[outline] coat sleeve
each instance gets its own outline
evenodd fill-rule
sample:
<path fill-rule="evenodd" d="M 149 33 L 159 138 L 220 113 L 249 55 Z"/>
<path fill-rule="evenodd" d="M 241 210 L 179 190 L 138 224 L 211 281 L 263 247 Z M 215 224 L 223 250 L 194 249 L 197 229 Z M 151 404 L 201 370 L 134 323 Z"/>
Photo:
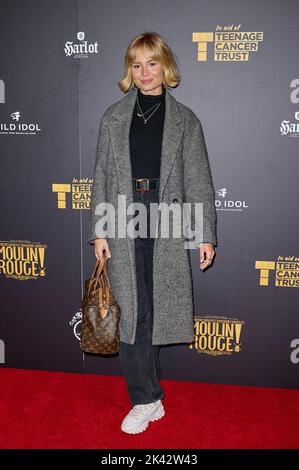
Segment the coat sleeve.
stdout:
<path fill-rule="evenodd" d="M 91 192 L 90 213 L 89 220 L 89 236 L 86 242 L 90 245 L 94 245 L 94 240 L 97 238 L 106 238 L 107 234 L 105 232 L 100 234 L 96 228 L 97 221 L 103 216 L 98 215 L 96 209 L 98 204 L 106 201 L 106 187 L 107 165 L 107 157 L 109 149 L 110 135 L 108 124 L 106 117 L 106 113 L 105 112 L 100 121 L 98 136 L 97 140 L 92 189 Z"/>
<path fill-rule="evenodd" d="M 195 242 L 193 248 L 197 248 L 201 242 L 208 241 L 214 245 L 217 245 L 216 234 L 216 220 L 215 193 L 205 140 L 202 126 L 200 121 L 191 109 L 185 128 L 184 163 L 184 202 L 191 202 L 191 230 L 195 232 L 195 216 L 194 203 L 202 203 L 202 214 L 203 214 L 200 233 L 196 233 Z"/>

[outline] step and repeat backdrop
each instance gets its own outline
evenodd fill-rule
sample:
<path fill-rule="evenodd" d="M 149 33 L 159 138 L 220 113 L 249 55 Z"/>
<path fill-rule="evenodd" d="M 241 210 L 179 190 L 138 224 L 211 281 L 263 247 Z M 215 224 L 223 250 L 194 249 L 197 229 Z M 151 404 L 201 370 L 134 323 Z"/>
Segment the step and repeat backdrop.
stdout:
<path fill-rule="evenodd" d="M 122 78 L 125 51 L 132 38 L 145 31 L 156 31 L 164 37 L 176 55 L 182 78 L 181 84 L 171 92 L 176 99 L 190 107 L 202 121 L 216 193 L 218 246 L 212 267 L 202 272 L 199 268 L 199 251 L 192 250 L 191 257 L 194 287 L 194 315 L 195 343 L 162 346 L 160 355 L 162 379 L 171 379 L 254 386 L 299 388 L 299 255 L 298 232 L 299 122 L 298 18 L 299 6 L 298 1 L 174 0 L 128 0 L 84 0 L 2 1 L 0 20 L 0 116 L 1 182 L 0 282 L 1 296 L 0 335 L 0 367 L 122 375 L 119 356 L 110 358 L 82 353 L 80 346 L 81 303 L 84 281 L 90 276 L 96 261 L 92 246 L 88 245 L 90 199 L 99 121 L 106 108 L 124 96 L 116 84 Z"/>

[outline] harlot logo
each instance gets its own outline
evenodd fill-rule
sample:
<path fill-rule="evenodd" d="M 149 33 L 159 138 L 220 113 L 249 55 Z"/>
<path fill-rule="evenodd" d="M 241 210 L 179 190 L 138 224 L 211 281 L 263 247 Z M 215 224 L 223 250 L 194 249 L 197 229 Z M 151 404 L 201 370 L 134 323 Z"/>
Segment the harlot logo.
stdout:
<path fill-rule="evenodd" d="M 232 24 L 230 25 L 217 25 L 215 32 L 192 32 L 192 42 L 196 42 L 198 44 L 197 51 L 197 61 L 207 61 L 208 55 L 208 43 L 213 47 L 213 60 L 216 62 L 220 61 L 227 62 L 238 62 L 249 61 L 251 53 L 257 52 L 259 49 L 259 43 L 263 41 L 263 32 L 240 32 L 241 24 L 236 25 Z"/>
<path fill-rule="evenodd" d="M 21 115 L 20 111 L 15 111 L 10 114 L 11 122 L 9 123 L 0 123 L 0 134 L 4 135 L 36 135 L 41 132 L 40 124 L 36 123 L 28 122 L 21 121 Z"/>
<path fill-rule="evenodd" d="M 299 111 L 295 111 L 294 114 L 294 119 L 298 122 L 291 122 L 291 120 L 290 119 L 281 121 L 280 126 L 280 131 L 281 135 L 285 136 L 286 135 L 290 137 L 299 137 Z M 290 83 L 291 92 L 290 93 L 290 102 L 293 104 L 297 105 L 299 102 L 299 79 L 292 79 Z"/>
<path fill-rule="evenodd" d="M 289 120 L 283 120 L 280 125 L 280 131 L 281 135 L 285 136 L 286 135 L 290 137 L 299 137 L 299 111 L 294 112 L 294 118 L 298 121 L 296 122 L 292 122 Z"/>
<path fill-rule="evenodd" d="M 259 286 L 269 286 L 269 279 L 272 274 L 274 278 L 275 286 L 278 287 L 299 287 L 299 258 L 294 256 L 278 256 L 277 260 L 275 261 L 257 260 L 255 263 L 255 269 L 259 270 Z"/>
<path fill-rule="evenodd" d="M 85 33 L 81 31 L 77 33 L 77 37 L 78 41 L 81 41 L 79 43 L 75 43 L 72 41 L 67 41 L 65 44 L 64 51 L 67 57 L 80 58 L 88 58 L 89 53 L 90 54 L 96 54 L 99 52 L 98 49 L 99 42 L 89 43 L 85 39 Z"/>

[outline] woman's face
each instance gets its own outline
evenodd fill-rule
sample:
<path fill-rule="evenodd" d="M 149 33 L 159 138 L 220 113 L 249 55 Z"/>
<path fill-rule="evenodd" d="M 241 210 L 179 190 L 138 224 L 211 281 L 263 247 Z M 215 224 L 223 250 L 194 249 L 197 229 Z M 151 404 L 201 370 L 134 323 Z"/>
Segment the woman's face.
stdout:
<path fill-rule="evenodd" d="M 137 51 L 135 56 L 134 61 L 131 66 L 132 77 L 136 86 L 145 94 L 158 95 L 162 93 L 163 73 L 164 68 L 162 64 L 158 62 L 151 59 L 150 52 L 145 49 L 141 49 Z"/>

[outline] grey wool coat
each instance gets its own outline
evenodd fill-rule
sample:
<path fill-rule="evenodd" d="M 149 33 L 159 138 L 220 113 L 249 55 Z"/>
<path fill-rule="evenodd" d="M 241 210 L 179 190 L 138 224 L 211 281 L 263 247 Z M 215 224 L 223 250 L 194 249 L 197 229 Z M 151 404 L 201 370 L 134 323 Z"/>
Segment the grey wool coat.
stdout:
<path fill-rule="evenodd" d="M 108 272 L 112 292 L 121 309 L 120 332 L 120 340 L 133 345 L 135 341 L 138 307 L 134 239 L 129 236 L 120 238 L 116 229 L 114 237 L 98 233 L 96 224 L 101 216 L 97 214 L 96 207 L 101 202 L 110 202 L 115 208 L 115 227 L 118 226 L 117 208 L 118 204 L 118 195 L 126 195 L 126 207 L 133 203 L 133 191 L 129 143 L 129 131 L 138 88 L 134 88 L 125 94 L 123 98 L 109 106 L 102 116 L 100 122 L 96 153 L 90 211 L 90 219 L 88 244 L 93 245 L 96 238 L 107 238 L 112 257 L 108 261 Z M 166 87 L 164 124 L 161 155 L 159 201 L 168 203 L 203 202 L 203 220 L 202 241 L 208 241 L 216 245 L 216 223 L 215 194 L 203 131 L 200 120 L 190 108 L 176 100 Z M 179 343 L 189 343 L 194 341 L 194 318 L 192 274 L 190 260 L 190 248 L 186 249 L 184 244 L 185 238 L 161 237 L 159 233 L 154 242 L 153 267 L 153 324 L 152 345 L 161 345 Z M 194 221 L 192 215 L 190 222 L 193 228 Z M 127 216 L 127 222 L 133 217 Z M 161 222 L 158 216 L 157 226 Z"/>

